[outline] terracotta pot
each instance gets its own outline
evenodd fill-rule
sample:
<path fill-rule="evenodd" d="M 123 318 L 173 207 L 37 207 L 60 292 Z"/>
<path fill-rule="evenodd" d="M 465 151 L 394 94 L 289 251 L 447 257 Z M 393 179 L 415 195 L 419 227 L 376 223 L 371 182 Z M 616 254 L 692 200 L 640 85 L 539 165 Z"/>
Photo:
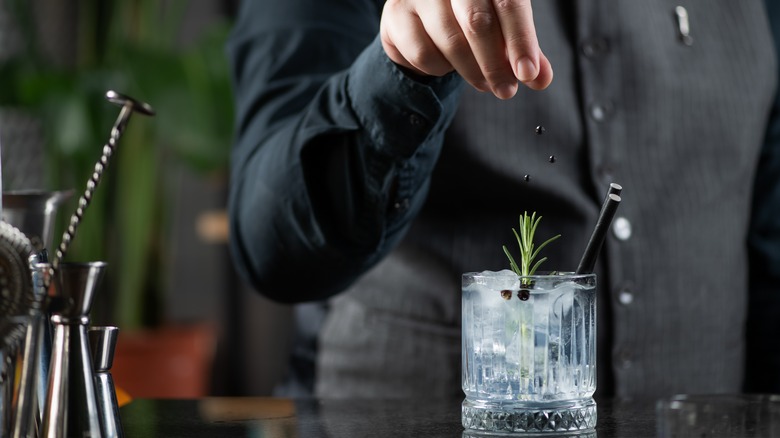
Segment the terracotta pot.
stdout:
<path fill-rule="evenodd" d="M 112 372 L 116 386 L 134 398 L 196 398 L 208 395 L 211 369 L 215 354 L 216 340 L 216 331 L 211 325 L 194 325 L 190 326 L 164 326 L 159 328 L 134 331 L 120 331 L 118 338 Z"/>

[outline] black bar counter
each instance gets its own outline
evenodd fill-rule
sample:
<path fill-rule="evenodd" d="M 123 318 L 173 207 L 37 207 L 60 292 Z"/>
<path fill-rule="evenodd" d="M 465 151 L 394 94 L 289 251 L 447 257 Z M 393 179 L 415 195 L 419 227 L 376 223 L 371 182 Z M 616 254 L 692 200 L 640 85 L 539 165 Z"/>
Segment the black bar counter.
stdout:
<path fill-rule="evenodd" d="M 138 399 L 119 409 L 126 438 L 185 437 L 190 438 L 207 437 L 295 438 L 400 437 L 462 438 L 465 434 L 461 424 L 461 400 L 295 400 L 276 398 L 234 398 L 217 397 L 189 400 L 160 400 Z M 656 437 L 654 402 L 597 401 L 598 417 L 595 433 L 583 436 L 603 438 L 622 437 L 633 438 Z M 551 433 L 542 435 L 551 438 L 559 435 Z"/>

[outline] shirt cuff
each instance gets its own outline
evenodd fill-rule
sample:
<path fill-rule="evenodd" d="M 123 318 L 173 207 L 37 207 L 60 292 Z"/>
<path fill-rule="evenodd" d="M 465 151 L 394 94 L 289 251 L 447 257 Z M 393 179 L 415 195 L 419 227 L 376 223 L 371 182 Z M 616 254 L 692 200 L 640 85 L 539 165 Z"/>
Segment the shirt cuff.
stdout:
<path fill-rule="evenodd" d="M 401 160 L 410 158 L 421 144 L 431 135 L 438 132 L 442 129 L 443 118 L 449 118 L 444 114 L 442 102 L 460 89 L 463 80 L 454 72 L 444 76 L 418 81 L 403 72 L 385 53 L 378 37 L 366 48 L 350 69 L 347 85 L 347 91 L 358 119 L 370 137 L 371 142 L 380 152 Z"/>

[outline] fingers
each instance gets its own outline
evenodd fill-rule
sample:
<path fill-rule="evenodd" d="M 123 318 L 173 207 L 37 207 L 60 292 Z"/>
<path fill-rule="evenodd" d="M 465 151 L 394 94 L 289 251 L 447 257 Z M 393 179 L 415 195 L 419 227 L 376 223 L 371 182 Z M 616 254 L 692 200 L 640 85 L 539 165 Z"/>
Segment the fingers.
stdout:
<path fill-rule="evenodd" d="M 475 57 L 476 53 L 471 46 L 470 42 L 464 34 L 454 13 L 448 1 L 442 2 L 432 1 L 419 10 L 420 17 L 432 41 L 449 63 L 467 82 L 480 91 L 492 91 L 490 86 L 480 67 L 479 60 Z"/>
<path fill-rule="evenodd" d="M 467 73 L 475 77 L 479 76 L 485 80 L 494 94 L 498 97 L 504 99 L 512 98 L 517 90 L 517 79 L 508 61 L 503 35 L 499 19 L 493 6 L 493 0 L 452 0 L 453 13 L 465 38 L 468 43 L 479 70 Z"/>
<path fill-rule="evenodd" d="M 553 70 L 548 58 L 544 54 L 540 52 L 540 57 L 539 72 L 535 79 L 524 83 L 530 88 L 536 90 L 542 90 L 547 88 L 551 83 L 553 79 Z"/>
<path fill-rule="evenodd" d="M 389 7 L 389 5 L 403 3 L 402 1 L 388 1 L 383 12 L 383 16 L 380 28 L 380 37 L 385 51 L 390 59 L 397 64 L 409 69 L 417 74 L 435 76 L 441 76 L 453 70 L 453 66 L 449 62 L 441 53 L 431 39 L 424 27 L 418 15 L 412 10 L 402 7 Z"/>
<path fill-rule="evenodd" d="M 386 0 L 381 23 L 381 35 L 383 46 L 389 57 L 395 62 L 419 74 L 437 76 L 446 74 L 454 69 L 471 85 L 480 91 L 490 91 L 499 98 L 506 99 L 516 95 L 518 80 L 533 89 L 544 89 L 551 83 L 553 74 L 551 65 L 539 48 L 534 25 L 530 0 Z"/>

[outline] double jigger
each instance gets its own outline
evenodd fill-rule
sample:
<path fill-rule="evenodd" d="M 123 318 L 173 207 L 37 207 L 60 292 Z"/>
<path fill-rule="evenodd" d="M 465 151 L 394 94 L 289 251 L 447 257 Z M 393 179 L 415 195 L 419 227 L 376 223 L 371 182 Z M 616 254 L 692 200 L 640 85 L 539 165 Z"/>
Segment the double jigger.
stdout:
<path fill-rule="evenodd" d="M 48 390 L 42 417 L 42 437 L 53 438 L 58 437 L 83 436 L 104 437 L 102 423 L 114 428 L 114 437 L 117 433 L 118 418 L 107 418 L 102 422 L 98 402 L 95 381 L 98 376 L 94 367 L 104 367 L 106 363 L 93 363 L 93 355 L 98 358 L 113 357 L 113 343 L 97 343 L 98 348 L 111 348 L 111 351 L 91 351 L 88 335 L 89 315 L 93 299 L 107 266 L 103 261 L 83 263 L 62 263 L 54 275 L 53 282 L 55 293 L 52 302 L 51 322 L 53 327 L 51 358 L 48 380 Z M 104 331 L 115 332 L 115 328 L 96 328 L 98 335 Z M 116 413 L 116 408 L 112 406 L 108 413 Z M 41 269 L 51 269 L 50 265 L 44 264 Z"/>

